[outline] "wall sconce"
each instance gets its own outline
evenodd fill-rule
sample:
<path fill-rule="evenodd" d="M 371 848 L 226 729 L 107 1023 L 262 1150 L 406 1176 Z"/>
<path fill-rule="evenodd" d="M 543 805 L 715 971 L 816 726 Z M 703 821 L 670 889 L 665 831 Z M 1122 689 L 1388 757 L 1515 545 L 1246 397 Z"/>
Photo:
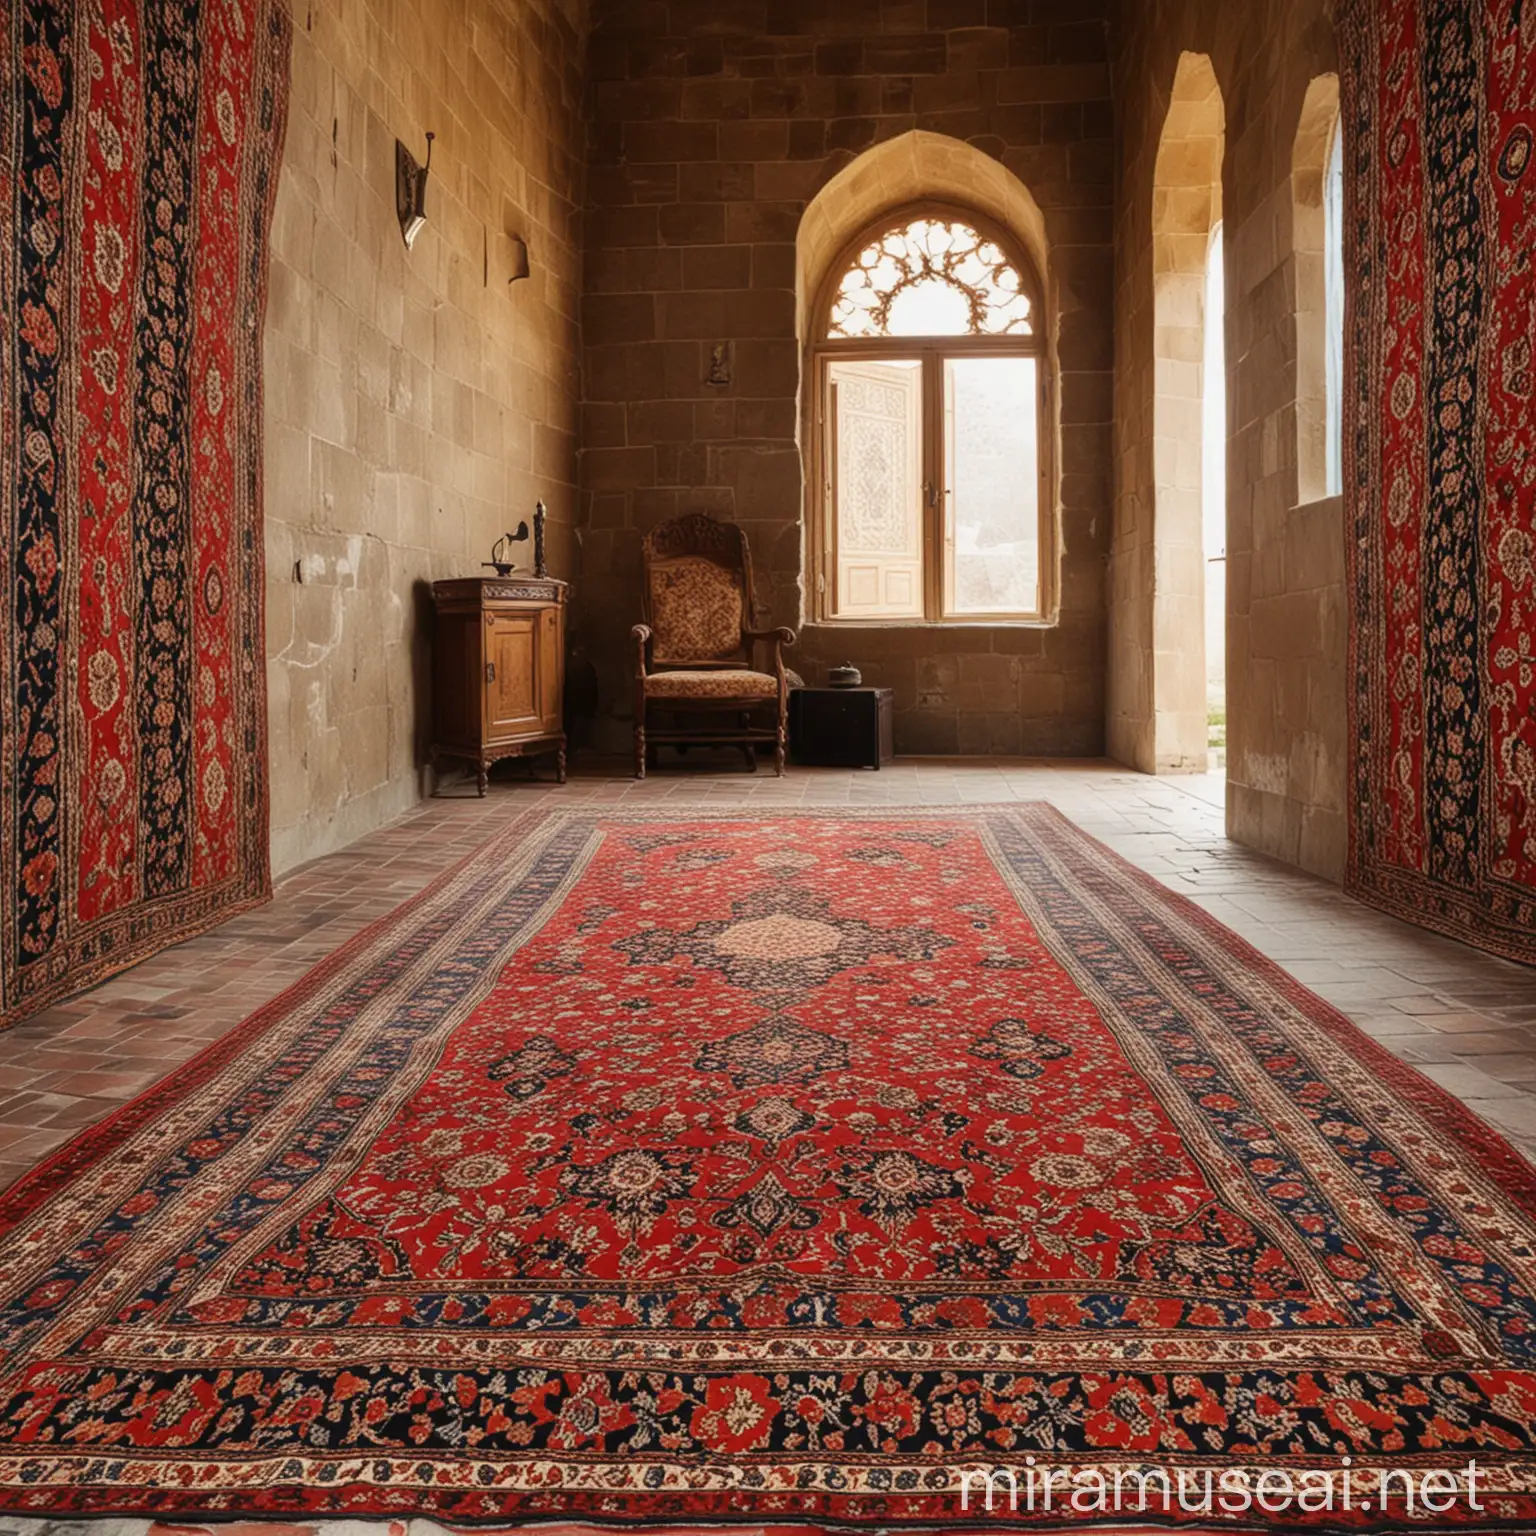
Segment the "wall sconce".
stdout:
<path fill-rule="evenodd" d="M 527 244 L 521 237 L 513 236 L 509 238 L 509 269 L 508 284 L 514 283 L 519 280 L 528 278 L 530 274 L 530 264 Z"/>
<path fill-rule="evenodd" d="M 426 133 L 427 149 L 425 165 L 419 165 L 402 141 L 396 140 L 396 170 L 397 212 L 405 244 L 409 249 L 426 223 L 425 206 L 425 193 L 430 164 L 434 134 L 430 132 Z"/>

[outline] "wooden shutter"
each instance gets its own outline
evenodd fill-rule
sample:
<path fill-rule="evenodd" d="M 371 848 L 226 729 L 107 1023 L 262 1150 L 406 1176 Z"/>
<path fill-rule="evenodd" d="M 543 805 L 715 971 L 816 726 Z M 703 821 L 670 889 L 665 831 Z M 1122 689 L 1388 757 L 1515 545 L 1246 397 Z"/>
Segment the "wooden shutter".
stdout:
<path fill-rule="evenodd" d="M 924 611 L 922 563 L 923 369 L 917 361 L 890 362 L 832 361 L 828 366 L 828 424 L 834 570 L 833 617 L 922 618 Z"/>

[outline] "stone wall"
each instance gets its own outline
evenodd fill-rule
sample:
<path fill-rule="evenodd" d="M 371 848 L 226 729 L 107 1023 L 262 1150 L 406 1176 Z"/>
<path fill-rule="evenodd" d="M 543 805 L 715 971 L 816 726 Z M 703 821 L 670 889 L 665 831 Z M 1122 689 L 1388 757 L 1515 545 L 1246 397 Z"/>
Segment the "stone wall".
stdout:
<path fill-rule="evenodd" d="M 424 786 L 430 579 L 475 570 L 495 535 L 543 498 L 553 511 L 552 566 L 576 580 L 573 645 L 598 676 L 599 746 L 622 747 L 630 704 L 628 627 L 639 615 L 639 539 L 657 521 L 694 508 L 741 521 L 752 541 L 765 619 L 803 627 L 793 662 L 811 678 L 845 658 L 896 690 L 901 751 L 1092 754 L 1108 748 L 1135 767 L 1158 767 L 1159 576 L 1153 215 L 1157 157 L 1182 54 L 1208 54 L 1223 104 L 1229 384 L 1229 821 L 1234 836 L 1290 861 L 1337 876 L 1344 849 L 1343 545 L 1338 503 L 1319 499 L 1297 437 L 1317 415 L 1315 365 L 1298 357 L 1297 308 L 1315 309 L 1315 175 L 1295 173 L 1298 144 L 1316 138 L 1314 79 L 1336 67 L 1324 0 L 1154 0 L 1123 8 L 1111 62 L 1108 0 L 596 0 L 589 42 L 584 0 L 343 0 L 296 9 L 291 122 L 277 209 L 267 347 L 267 516 L 274 863 L 279 869 L 343 843 L 410 807 Z M 924 194 L 977 206 L 999 218 L 1026 202 L 1039 230 L 1015 223 L 1047 277 L 1059 390 L 1060 612 L 1049 626 L 805 627 L 802 384 L 809 228 L 825 254 L 824 221 Z M 407 253 L 393 214 L 394 138 L 417 148 L 436 131 L 428 228 Z M 533 278 L 507 286 L 508 237 L 528 239 Z"/>
<path fill-rule="evenodd" d="M 1318 427 L 1306 366 L 1298 392 L 1298 324 L 1316 323 L 1306 263 L 1317 259 L 1312 235 L 1303 235 L 1303 262 L 1296 261 L 1295 204 L 1317 198 L 1316 177 L 1293 176 L 1298 140 L 1314 78 L 1336 71 L 1336 50 L 1324 0 L 1149 0 L 1123 8 L 1114 70 L 1121 171 L 1116 212 L 1116 505 L 1110 575 L 1108 749 L 1123 761 L 1148 770 L 1157 766 L 1158 672 L 1169 665 L 1156 624 L 1156 599 L 1166 562 L 1157 520 L 1157 472 L 1154 196 L 1157 157 L 1183 53 L 1208 54 L 1224 103 L 1225 143 L 1221 201 L 1226 251 L 1228 406 L 1228 830 L 1235 839 L 1334 879 L 1341 878 L 1347 836 L 1344 795 L 1346 756 L 1344 554 L 1342 509 L 1337 499 L 1301 501 L 1298 464 L 1312 464 L 1315 453 L 1298 453 L 1298 432 Z"/>
<path fill-rule="evenodd" d="M 1060 619 L 1050 626 L 805 627 L 790 663 L 816 681 L 829 663 L 852 660 L 871 682 L 895 687 L 900 752 L 1094 754 L 1102 750 L 1104 715 L 1104 567 L 1110 530 L 1112 141 L 1105 0 L 598 0 L 590 51 L 592 110 L 583 321 L 585 369 L 580 461 L 584 550 L 576 601 L 582 651 L 598 669 L 601 746 L 621 747 L 631 706 L 629 626 L 639 618 L 639 540 L 657 522 L 691 509 L 737 520 L 749 531 L 765 620 L 803 625 L 802 272 L 796 238 L 811 199 L 873 147 L 916 132 L 976 151 L 1026 188 L 1043 222 L 1060 370 Z M 922 193 L 955 202 L 983 201 L 992 178 L 969 176 L 958 153 L 958 184 L 892 184 L 891 199 Z M 729 382 L 708 383 L 717 350 Z"/>
<path fill-rule="evenodd" d="M 552 512 L 551 569 L 567 575 L 574 567 L 578 240 L 583 154 L 584 0 L 296 0 L 291 112 L 275 217 L 266 353 L 266 492 L 272 837 L 276 870 L 333 849 L 409 809 L 421 793 L 427 731 L 431 579 L 477 572 L 495 537 L 544 499 Z M 394 211 L 395 138 L 422 158 L 426 131 L 435 131 L 426 228 L 407 252 Z M 509 287 L 510 236 L 527 240 L 533 275 Z"/>

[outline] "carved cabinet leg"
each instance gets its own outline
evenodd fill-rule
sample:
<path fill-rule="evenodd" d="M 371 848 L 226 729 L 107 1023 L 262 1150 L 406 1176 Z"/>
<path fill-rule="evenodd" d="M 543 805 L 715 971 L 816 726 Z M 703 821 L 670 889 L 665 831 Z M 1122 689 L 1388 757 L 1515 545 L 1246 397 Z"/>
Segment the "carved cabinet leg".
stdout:
<path fill-rule="evenodd" d="M 484 798 L 488 788 L 489 760 L 482 759 L 478 765 L 477 774 L 477 788 L 479 797 Z"/>
<path fill-rule="evenodd" d="M 566 747 L 562 744 L 557 751 L 557 782 L 561 784 L 565 783 L 567 779 L 567 770 Z"/>

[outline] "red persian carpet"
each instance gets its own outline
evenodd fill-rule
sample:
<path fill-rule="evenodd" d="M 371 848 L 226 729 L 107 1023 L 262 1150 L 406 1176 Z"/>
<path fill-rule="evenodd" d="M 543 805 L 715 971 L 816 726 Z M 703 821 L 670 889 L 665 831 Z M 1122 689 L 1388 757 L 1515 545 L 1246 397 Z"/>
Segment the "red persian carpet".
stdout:
<path fill-rule="evenodd" d="M 1349 208 L 1345 220 L 1349 312 L 1345 394 L 1352 724 L 1350 889 L 1388 912 L 1536 965 L 1536 385 L 1532 354 L 1536 291 L 1531 221 L 1536 195 L 1536 9 L 1531 0 L 1345 0 L 1338 13 Z"/>
<path fill-rule="evenodd" d="M 15 1514 L 434 1515 L 449 1524 L 532 1518 L 970 1524 L 957 1495 L 965 1469 L 1236 1472 L 1479 1466 L 1481 1504 L 1444 1517 L 1456 1530 L 1536 1529 L 1536 1173 L 1477 1120 L 1212 920 L 1042 806 L 755 816 L 572 808 L 532 811 L 165 1083 L 76 1140 L 0 1199 L 0 1508 Z M 1401 1511 L 1273 1519 L 1272 1529 L 1441 1529 Z M 1009 1517 L 1044 1527 L 1125 1526 L 1124 1512 L 1066 1516 L 1059 1506 Z M 1210 1525 L 1177 1506 L 1148 1520 Z"/>
<path fill-rule="evenodd" d="M 0 982 L 0 1027 L 264 898 L 268 890 L 261 505 L 261 365 L 269 216 L 281 161 L 290 33 L 281 0 L 13 0 L 0 8 L 0 508 Z"/>

